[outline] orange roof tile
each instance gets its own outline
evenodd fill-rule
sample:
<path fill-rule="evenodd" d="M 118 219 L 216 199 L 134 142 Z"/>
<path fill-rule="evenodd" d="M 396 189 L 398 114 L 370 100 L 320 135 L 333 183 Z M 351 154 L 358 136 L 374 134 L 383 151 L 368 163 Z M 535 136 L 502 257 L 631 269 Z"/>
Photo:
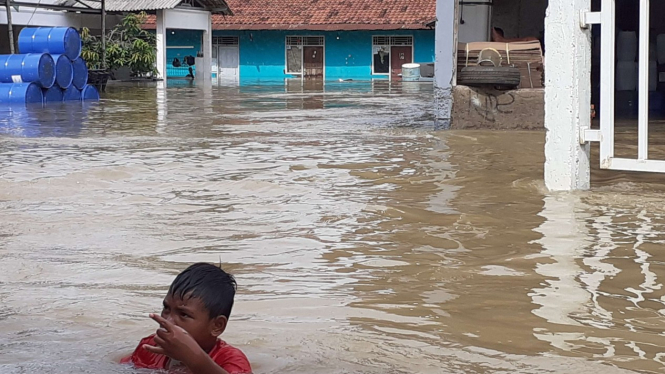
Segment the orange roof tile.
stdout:
<path fill-rule="evenodd" d="M 234 15 L 213 15 L 213 30 L 263 30 L 267 29 L 280 30 L 367 30 L 424 29 L 426 25 L 435 19 L 436 7 L 436 0 L 273 0 L 226 0 Z M 146 28 L 155 28 L 153 16 L 146 23 Z"/>

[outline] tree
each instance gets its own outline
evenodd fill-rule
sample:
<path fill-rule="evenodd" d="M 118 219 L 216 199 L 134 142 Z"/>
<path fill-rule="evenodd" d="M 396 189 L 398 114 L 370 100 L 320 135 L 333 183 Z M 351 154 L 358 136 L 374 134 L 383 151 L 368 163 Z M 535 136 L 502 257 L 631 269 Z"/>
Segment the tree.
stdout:
<path fill-rule="evenodd" d="M 125 16 L 119 24 L 107 32 L 106 43 L 106 59 L 107 67 L 112 70 L 122 67 L 130 67 L 134 76 L 156 75 L 156 39 L 154 34 L 141 28 L 147 18 L 147 13 L 142 12 L 137 14 L 131 13 Z M 101 38 L 90 34 L 89 29 L 83 28 L 81 35 L 83 47 L 82 52 L 82 57 L 87 63 L 89 69 L 101 69 L 102 49 Z"/>

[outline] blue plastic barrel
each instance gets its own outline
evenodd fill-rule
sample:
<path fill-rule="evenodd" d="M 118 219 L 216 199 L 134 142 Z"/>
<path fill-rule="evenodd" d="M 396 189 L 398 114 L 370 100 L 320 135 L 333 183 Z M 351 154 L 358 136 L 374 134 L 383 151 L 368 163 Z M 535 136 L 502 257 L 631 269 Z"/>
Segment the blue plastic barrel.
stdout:
<path fill-rule="evenodd" d="M 81 99 L 81 91 L 78 89 L 73 85 L 68 88 L 64 90 L 63 91 L 63 100 L 66 101 L 80 101 Z"/>
<path fill-rule="evenodd" d="M 63 90 L 55 84 L 54 86 L 48 89 L 43 89 L 44 101 L 45 103 L 49 103 L 62 102 L 63 100 Z"/>
<path fill-rule="evenodd" d="M 81 92 L 81 94 L 82 100 L 87 101 L 99 101 L 100 97 L 99 93 L 96 87 L 91 85 L 86 85 Z"/>
<path fill-rule="evenodd" d="M 50 88 L 55 82 L 55 62 L 49 54 L 41 53 L 31 53 L 26 54 L 0 55 L 0 82 L 5 83 L 14 83 L 14 77 L 20 77 L 21 81 L 25 83 L 34 82 L 39 84 L 44 88 Z"/>
<path fill-rule="evenodd" d="M 80 35 L 74 28 L 66 27 L 38 27 L 36 28 L 25 28 L 20 32 L 18 40 L 18 45 L 20 53 L 38 53 L 65 54 L 70 60 L 74 60 L 80 56 L 82 47 Z"/>
<path fill-rule="evenodd" d="M 51 55 L 55 62 L 56 78 L 56 83 L 60 88 L 65 89 L 72 85 L 73 77 L 73 68 L 71 60 L 67 56 L 62 54 Z"/>
<path fill-rule="evenodd" d="M 81 91 L 87 83 L 88 77 L 88 70 L 85 61 L 80 57 L 72 61 L 73 71 L 73 80 L 72 84 Z"/>
<path fill-rule="evenodd" d="M 16 104 L 43 103 L 44 98 L 43 96 L 42 89 L 36 83 L 0 83 L 0 104 L 6 105 L 9 104 Z"/>

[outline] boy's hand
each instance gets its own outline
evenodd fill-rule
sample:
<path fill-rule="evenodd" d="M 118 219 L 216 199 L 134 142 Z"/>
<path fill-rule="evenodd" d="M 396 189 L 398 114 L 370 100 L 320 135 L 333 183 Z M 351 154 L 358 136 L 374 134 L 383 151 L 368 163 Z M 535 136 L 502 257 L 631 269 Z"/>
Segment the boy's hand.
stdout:
<path fill-rule="evenodd" d="M 179 361 L 188 366 L 200 359 L 202 355 L 207 356 L 195 340 L 185 330 L 156 314 L 149 314 L 151 318 L 161 325 L 156 332 L 154 339 L 157 346 L 144 345 L 143 348 L 153 353 L 165 355 L 174 360 Z"/>

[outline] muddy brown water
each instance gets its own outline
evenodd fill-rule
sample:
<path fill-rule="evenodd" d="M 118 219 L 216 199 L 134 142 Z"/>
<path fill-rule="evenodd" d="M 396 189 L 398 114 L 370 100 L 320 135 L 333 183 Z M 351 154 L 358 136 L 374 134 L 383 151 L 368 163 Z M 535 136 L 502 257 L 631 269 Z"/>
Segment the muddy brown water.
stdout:
<path fill-rule="evenodd" d="M 665 371 L 665 253 L 664 176 L 594 171 L 592 191 L 568 194 L 547 194 L 542 183 L 544 132 L 437 131 L 432 125 L 432 86 L 349 82 L 302 88 L 296 83 L 197 88 L 181 82 L 168 87 L 111 87 L 101 104 L 22 110 L 0 109 L 0 373 L 133 373 L 133 369 L 114 363 L 156 328 L 146 314 L 160 311 L 161 299 L 174 276 L 194 261 L 220 262 L 238 278 L 239 292 L 225 340 L 246 351 L 257 373 L 612 373 Z"/>

